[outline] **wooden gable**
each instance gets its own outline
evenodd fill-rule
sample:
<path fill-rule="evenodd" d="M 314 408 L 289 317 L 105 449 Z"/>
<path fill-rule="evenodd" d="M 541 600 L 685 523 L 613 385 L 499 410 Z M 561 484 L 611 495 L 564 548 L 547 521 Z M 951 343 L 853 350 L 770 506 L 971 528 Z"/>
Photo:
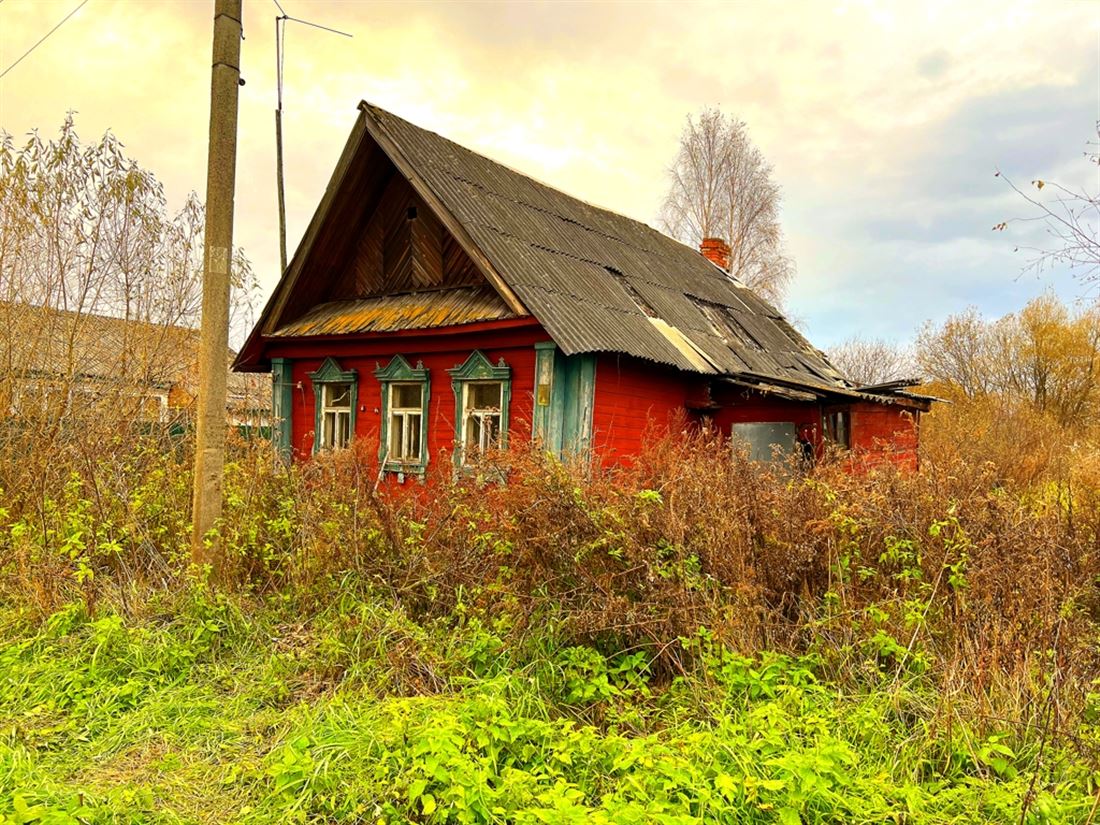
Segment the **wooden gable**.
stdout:
<path fill-rule="evenodd" d="M 485 280 L 469 257 L 403 176 L 393 174 L 371 213 L 364 216 L 355 241 L 333 282 L 329 300 L 352 299 L 453 287 L 483 285 Z"/>

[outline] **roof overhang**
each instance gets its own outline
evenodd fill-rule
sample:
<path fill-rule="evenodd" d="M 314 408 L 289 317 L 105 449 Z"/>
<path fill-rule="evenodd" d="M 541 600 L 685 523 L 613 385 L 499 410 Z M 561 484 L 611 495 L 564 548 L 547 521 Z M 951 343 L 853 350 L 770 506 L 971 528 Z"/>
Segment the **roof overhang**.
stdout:
<path fill-rule="evenodd" d="M 768 375 L 747 374 L 742 376 L 724 378 L 726 382 L 758 391 L 764 394 L 770 394 L 795 400 L 809 401 L 814 400 L 826 403 L 849 403 L 856 401 L 895 406 L 927 412 L 933 402 L 940 399 L 895 390 L 875 392 L 868 392 L 869 387 L 857 388 L 800 382 Z"/>
<path fill-rule="evenodd" d="M 289 302 L 310 260 L 322 230 L 332 215 L 334 206 L 347 183 L 352 165 L 371 142 L 376 145 L 449 231 L 486 280 L 497 292 L 512 313 L 519 316 L 530 315 L 529 311 L 489 260 L 476 245 L 466 230 L 416 171 L 382 125 L 372 115 L 365 101 L 359 103 L 359 114 L 320 202 L 296 251 L 232 366 L 234 370 L 245 372 L 266 371 L 270 366 L 264 355 L 264 341 L 285 323 Z"/>

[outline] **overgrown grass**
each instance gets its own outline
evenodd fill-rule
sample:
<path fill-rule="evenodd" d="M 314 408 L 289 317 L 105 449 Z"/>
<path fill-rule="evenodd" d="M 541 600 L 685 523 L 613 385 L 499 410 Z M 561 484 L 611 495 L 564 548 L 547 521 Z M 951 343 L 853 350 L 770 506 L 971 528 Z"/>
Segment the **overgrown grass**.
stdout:
<path fill-rule="evenodd" d="M 477 477 L 377 491 L 372 463 L 353 452 L 287 471 L 262 450 L 238 448 L 227 476 L 223 584 L 212 590 L 187 562 L 188 456 L 148 446 L 73 466 L 54 483 L 9 493 L 0 522 L 0 822 L 753 822 L 802 823 L 1093 822 L 1098 798 L 1100 551 L 1100 479 L 1088 474 L 1015 489 L 987 466 L 927 463 L 920 474 L 847 474 L 826 465 L 808 476 L 754 466 L 706 434 L 684 440 L 659 440 L 637 466 L 591 477 L 530 452 L 511 452 Z"/>
<path fill-rule="evenodd" d="M 867 680 L 842 686 L 831 680 L 819 654 L 742 656 L 729 652 L 704 630 L 685 643 L 695 654 L 693 671 L 658 687 L 650 680 L 648 655 L 607 656 L 557 640 L 552 630 L 517 649 L 507 627 L 490 628 L 481 617 L 460 614 L 422 627 L 368 591 L 347 592 L 339 603 L 301 623 L 301 605 L 242 603 L 193 590 L 161 605 L 147 621 L 132 621 L 108 611 L 93 620 L 75 603 L 33 630 L 10 606 L 4 612 L 0 722 L 0 810 L 13 822 L 215 821 L 420 822 L 1007 822 L 1019 819 L 1022 799 L 1031 799 L 1025 822 L 1085 822 L 1094 804 L 1091 770 L 1065 743 L 1049 744 L 1040 761 L 1041 736 L 944 717 L 933 681 L 919 675 L 896 680 L 866 657 Z"/>

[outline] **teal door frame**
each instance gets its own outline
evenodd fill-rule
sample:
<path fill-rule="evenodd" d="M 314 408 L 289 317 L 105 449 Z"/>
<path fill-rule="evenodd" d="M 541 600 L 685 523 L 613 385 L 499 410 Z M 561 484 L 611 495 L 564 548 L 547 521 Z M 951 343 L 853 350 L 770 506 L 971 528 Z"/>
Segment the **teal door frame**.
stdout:
<path fill-rule="evenodd" d="M 533 436 L 541 440 L 544 449 L 560 458 L 573 457 L 587 458 L 591 449 L 596 368 L 596 355 L 589 353 L 568 356 L 561 352 L 552 341 L 535 344 L 536 354 L 536 380 Z"/>

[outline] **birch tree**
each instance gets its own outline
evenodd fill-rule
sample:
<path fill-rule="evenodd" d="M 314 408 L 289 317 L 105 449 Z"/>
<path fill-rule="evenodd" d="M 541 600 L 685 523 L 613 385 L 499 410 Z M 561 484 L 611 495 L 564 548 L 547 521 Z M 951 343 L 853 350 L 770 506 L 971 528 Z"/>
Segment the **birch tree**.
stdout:
<path fill-rule="evenodd" d="M 780 304 L 795 273 L 795 266 L 787 251 L 780 221 L 781 191 L 773 176 L 773 168 L 750 138 L 746 124 L 716 108 L 706 108 L 695 117 L 688 116 L 675 160 L 669 169 L 670 187 L 661 211 L 661 223 L 664 231 L 686 244 L 698 247 L 704 237 L 721 238 L 731 245 L 729 272 L 772 303 Z"/>
<path fill-rule="evenodd" d="M 872 385 L 918 377 L 920 371 L 911 350 L 904 346 L 880 339 L 868 339 L 857 336 L 848 339 L 829 351 L 829 359 L 845 377 L 864 385 Z"/>

